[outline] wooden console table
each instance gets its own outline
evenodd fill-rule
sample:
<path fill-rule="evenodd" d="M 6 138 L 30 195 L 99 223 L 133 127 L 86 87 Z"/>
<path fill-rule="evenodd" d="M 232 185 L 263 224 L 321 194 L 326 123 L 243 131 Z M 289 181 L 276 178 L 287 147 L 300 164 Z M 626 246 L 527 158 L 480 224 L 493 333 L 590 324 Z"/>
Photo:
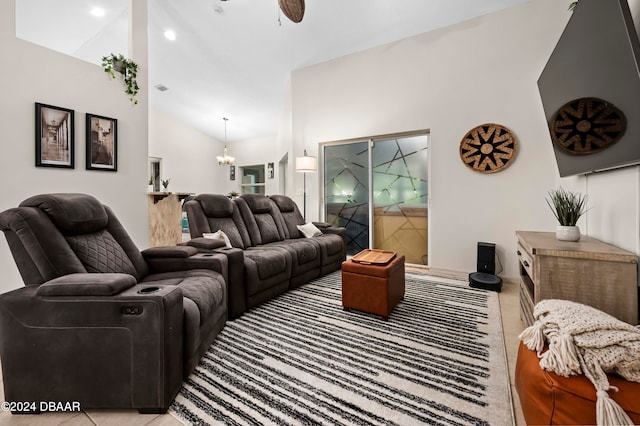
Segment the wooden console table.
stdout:
<path fill-rule="evenodd" d="M 150 192 L 148 196 L 149 220 L 149 247 L 166 246 L 176 245 L 182 241 L 182 200 L 188 196 L 193 194 L 189 193 L 169 192 Z"/>
<path fill-rule="evenodd" d="M 582 236 L 579 242 L 566 242 L 557 240 L 554 233 L 517 231 L 517 252 L 520 265 L 520 298 L 521 318 L 529 327 L 533 322 L 533 306 L 542 299 L 564 299 L 586 304 L 608 313 L 623 321 L 634 325 L 638 323 L 638 282 L 637 277 L 638 259 L 637 255 L 587 236 Z"/>

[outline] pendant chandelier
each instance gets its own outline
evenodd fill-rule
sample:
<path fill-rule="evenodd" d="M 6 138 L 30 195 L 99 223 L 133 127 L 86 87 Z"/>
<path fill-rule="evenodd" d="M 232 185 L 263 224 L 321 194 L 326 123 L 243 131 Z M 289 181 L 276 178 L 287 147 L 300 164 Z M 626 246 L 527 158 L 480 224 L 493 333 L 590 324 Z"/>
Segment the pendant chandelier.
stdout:
<path fill-rule="evenodd" d="M 217 156 L 216 158 L 218 162 L 219 165 L 232 165 L 234 162 L 234 157 L 228 156 L 227 151 L 227 124 L 228 118 L 224 117 L 223 116 L 225 131 L 225 143 L 224 152 L 223 156 Z"/>

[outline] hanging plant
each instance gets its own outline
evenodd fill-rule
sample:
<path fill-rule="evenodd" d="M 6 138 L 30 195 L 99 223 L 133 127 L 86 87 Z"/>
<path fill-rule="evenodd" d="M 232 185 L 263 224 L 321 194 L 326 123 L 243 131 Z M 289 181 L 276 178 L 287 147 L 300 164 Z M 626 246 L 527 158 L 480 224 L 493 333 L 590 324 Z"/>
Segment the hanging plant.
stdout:
<path fill-rule="evenodd" d="M 139 104 L 136 96 L 139 90 L 139 87 L 136 80 L 138 65 L 133 61 L 126 58 L 121 54 L 117 55 L 112 53 L 108 56 L 102 57 L 102 66 L 105 72 L 108 74 L 114 79 L 116 78 L 116 72 L 121 73 L 126 88 L 125 93 L 129 95 L 133 104 Z"/>

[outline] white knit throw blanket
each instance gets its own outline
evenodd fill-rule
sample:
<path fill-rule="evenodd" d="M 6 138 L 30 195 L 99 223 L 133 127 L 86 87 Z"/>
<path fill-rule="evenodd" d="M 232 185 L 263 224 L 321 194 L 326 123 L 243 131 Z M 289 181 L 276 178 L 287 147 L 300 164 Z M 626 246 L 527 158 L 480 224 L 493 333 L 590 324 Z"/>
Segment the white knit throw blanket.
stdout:
<path fill-rule="evenodd" d="M 535 323 L 518 336 L 529 349 L 537 351 L 541 368 L 566 377 L 573 375 L 584 374 L 595 386 L 597 398 L 596 409 L 597 425 L 633 425 L 632 421 L 620 406 L 609 397 L 608 390 L 618 391 L 616 387 L 610 386 L 606 373 L 616 373 L 629 381 L 640 382 L 640 329 L 619 320 L 592 307 L 569 301 L 552 299 L 539 302 L 535 307 L 533 312 Z M 550 349 L 541 353 L 546 343 Z"/>

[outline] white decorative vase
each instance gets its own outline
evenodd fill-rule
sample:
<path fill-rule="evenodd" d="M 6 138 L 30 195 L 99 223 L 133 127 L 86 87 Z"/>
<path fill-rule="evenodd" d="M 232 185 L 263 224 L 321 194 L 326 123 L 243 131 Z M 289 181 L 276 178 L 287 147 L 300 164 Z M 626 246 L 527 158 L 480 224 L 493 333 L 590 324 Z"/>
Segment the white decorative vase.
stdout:
<path fill-rule="evenodd" d="M 556 235 L 557 239 L 561 241 L 565 241 L 576 242 L 580 240 L 580 230 L 578 226 L 570 226 L 556 225 Z"/>
<path fill-rule="evenodd" d="M 155 185 L 152 184 L 148 185 L 148 192 L 154 192 L 154 186 Z"/>

